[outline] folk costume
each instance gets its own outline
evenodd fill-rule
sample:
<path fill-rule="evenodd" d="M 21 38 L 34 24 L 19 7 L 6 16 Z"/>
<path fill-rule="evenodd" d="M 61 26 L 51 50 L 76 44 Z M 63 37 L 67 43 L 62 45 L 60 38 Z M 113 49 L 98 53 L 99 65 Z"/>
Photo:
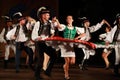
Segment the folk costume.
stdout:
<path fill-rule="evenodd" d="M 19 23 L 11 30 L 7 33 L 6 37 L 10 40 L 15 40 L 16 44 L 16 55 L 15 59 L 16 63 L 16 73 L 18 73 L 20 69 L 20 65 L 19 67 L 20 63 L 20 57 L 23 49 L 29 56 L 29 65 L 32 70 L 34 70 L 33 65 L 32 67 L 33 61 L 33 53 L 32 49 L 25 45 L 28 39 L 28 32 L 25 22 L 25 16 L 24 18 L 21 12 L 18 12 L 13 15 L 18 17 L 18 19 Z"/>
<path fill-rule="evenodd" d="M 6 37 L 7 32 L 8 32 L 12 29 L 13 29 L 12 23 L 12 19 L 8 16 L 3 16 L 1 17 L 6 20 L 5 21 L 6 24 L 2 31 L 0 35 L 0 42 L 5 43 L 5 51 L 4 64 L 4 68 L 7 68 L 9 56 L 10 52 L 10 47 L 14 52 L 15 55 L 15 41 L 13 40 L 8 40 Z"/>

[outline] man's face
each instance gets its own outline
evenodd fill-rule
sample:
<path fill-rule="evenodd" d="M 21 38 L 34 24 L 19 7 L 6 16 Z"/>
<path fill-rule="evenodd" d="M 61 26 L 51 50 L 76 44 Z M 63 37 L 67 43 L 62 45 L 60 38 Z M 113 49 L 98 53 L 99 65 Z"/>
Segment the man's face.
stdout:
<path fill-rule="evenodd" d="M 118 18 L 118 22 L 120 23 L 120 18 Z"/>
<path fill-rule="evenodd" d="M 10 21 L 11 22 L 7 22 L 7 26 L 10 27 L 8 26 L 12 26 L 12 22 Z"/>
<path fill-rule="evenodd" d="M 49 13 L 45 13 L 43 14 L 42 15 L 42 19 L 47 21 L 48 19 L 49 21 L 50 15 Z"/>
<path fill-rule="evenodd" d="M 20 24 L 23 25 L 26 23 L 26 19 L 22 19 L 21 21 L 20 19 Z"/>
<path fill-rule="evenodd" d="M 85 24 L 84 25 L 85 27 L 89 27 L 90 26 L 90 22 L 88 21 L 83 23 Z"/>

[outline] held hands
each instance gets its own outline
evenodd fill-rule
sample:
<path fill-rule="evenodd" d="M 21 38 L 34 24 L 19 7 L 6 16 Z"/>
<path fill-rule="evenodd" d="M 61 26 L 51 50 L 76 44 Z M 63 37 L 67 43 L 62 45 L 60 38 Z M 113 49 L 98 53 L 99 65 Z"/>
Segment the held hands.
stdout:
<path fill-rule="evenodd" d="M 40 36 L 35 40 L 38 41 L 42 40 L 42 36 L 41 38 Z"/>
<path fill-rule="evenodd" d="M 57 22 L 58 23 L 59 22 L 57 18 L 55 17 L 53 17 L 52 20 L 53 23 Z"/>
<path fill-rule="evenodd" d="M 107 24 L 107 26 L 111 27 L 109 23 L 104 19 L 101 21 L 101 24 Z"/>
<path fill-rule="evenodd" d="M 105 24 L 105 20 L 106 21 L 104 18 L 101 22 L 101 24 Z"/>
<path fill-rule="evenodd" d="M 49 37 L 47 36 L 40 36 L 34 40 L 38 41 L 43 41 Z"/>
<path fill-rule="evenodd" d="M 61 25 L 59 21 L 56 17 L 53 17 L 52 20 L 52 22 L 57 24 L 57 26 L 56 27 L 61 29 Z"/>

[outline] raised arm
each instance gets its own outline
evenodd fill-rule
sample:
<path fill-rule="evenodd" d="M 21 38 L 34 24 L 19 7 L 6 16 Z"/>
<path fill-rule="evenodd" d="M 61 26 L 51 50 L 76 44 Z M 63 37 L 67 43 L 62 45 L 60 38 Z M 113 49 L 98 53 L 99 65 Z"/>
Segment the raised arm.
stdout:
<path fill-rule="evenodd" d="M 57 24 L 57 28 L 61 29 L 62 27 L 59 21 L 56 17 L 53 17 L 52 20 L 52 22 Z"/>
<path fill-rule="evenodd" d="M 112 27 L 111 26 L 105 19 L 104 22 L 108 27 Z"/>

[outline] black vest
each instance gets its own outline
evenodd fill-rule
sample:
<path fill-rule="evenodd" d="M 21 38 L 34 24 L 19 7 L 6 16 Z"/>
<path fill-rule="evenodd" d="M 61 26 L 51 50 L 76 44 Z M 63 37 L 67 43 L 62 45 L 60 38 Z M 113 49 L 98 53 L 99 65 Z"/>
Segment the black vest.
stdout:
<path fill-rule="evenodd" d="M 7 32 L 11 30 L 12 28 L 12 26 L 8 27 L 10 28 L 6 27 L 5 28 L 4 39 L 7 40 L 6 37 Z"/>
<path fill-rule="evenodd" d="M 22 27 L 24 33 L 27 38 L 28 36 L 28 31 L 26 26 L 24 24 Z M 14 35 L 17 37 L 19 34 L 20 29 L 20 25 L 17 25 L 17 27 Z"/>
<path fill-rule="evenodd" d="M 6 25 L 5 29 L 4 38 L 6 40 L 7 44 L 12 44 L 13 43 L 12 40 L 8 40 L 6 37 L 6 35 L 8 32 L 9 31 L 14 28 L 11 26 L 8 28 Z"/>
<path fill-rule="evenodd" d="M 86 38 L 85 41 L 90 41 L 91 38 L 90 29 L 85 27 L 84 28 L 86 34 Z"/>
<path fill-rule="evenodd" d="M 40 20 L 40 26 L 39 27 L 38 34 L 39 36 L 43 34 L 46 36 L 50 36 L 51 23 L 49 21 L 45 24 L 43 24 Z"/>
<path fill-rule="evenodd" d="M 114 35 L 113 41 L 115 41 L 113 42 L 117 41 L 118 36 L 120 33 L 120 24 L 118 24 L 117 27 L 117 29 Z"/>

